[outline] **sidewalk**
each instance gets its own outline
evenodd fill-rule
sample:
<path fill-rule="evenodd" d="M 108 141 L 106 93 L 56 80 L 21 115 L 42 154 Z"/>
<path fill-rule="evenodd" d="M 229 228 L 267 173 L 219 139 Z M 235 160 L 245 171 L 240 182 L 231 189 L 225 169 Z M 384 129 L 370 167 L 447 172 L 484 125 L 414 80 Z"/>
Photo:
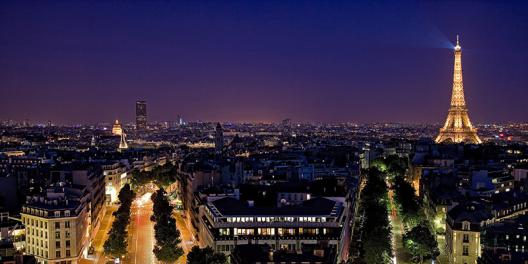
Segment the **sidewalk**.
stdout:
<path fill-rule="evenodd" d="M 393 253 L 396 258 L 396 263 L 400 264 L 404 264 L 411 263 L 411 258 L 403 244 L 403 234 L 404 232 L 403 227 L 403 223 L 397 212 L 393 199 L 393 191 L 389 190 L 388 194 L 391 206 L 391 210 L 389 214 L 389 217 L 392 230 L 393 249 Z"/>
<path fill-rule="evenodd" d="M 173 216 L 176 220 L 176 225 L 178 230 L 180 231 L 181 245 L 184 251 L 184 255 L 179 259 L 177 263 L 186 263 L 186 256 L 190 251 L 195 244 L 196 246 L 196 241 L 194 240 L 192 232 L 188 229 L 185 220 L 179 213 L 174 213 Z"/>
<path fill-rule="evenodd" d="M 117 209 L 117 206 L 113 205 L 106 205 L 106 212 L 101 221 L 100 227 L 94 238 L 92 242 L 92 246 L 94 247 L 96 258 L 95 256 L 95 261 L 86 259 L 84 259 L 79 263 L 94 263 L 101 264 L 106 263 L 104 255 L 104 249 L 103 247 L 106 240 L 114 219 L 113 214 Z"/>

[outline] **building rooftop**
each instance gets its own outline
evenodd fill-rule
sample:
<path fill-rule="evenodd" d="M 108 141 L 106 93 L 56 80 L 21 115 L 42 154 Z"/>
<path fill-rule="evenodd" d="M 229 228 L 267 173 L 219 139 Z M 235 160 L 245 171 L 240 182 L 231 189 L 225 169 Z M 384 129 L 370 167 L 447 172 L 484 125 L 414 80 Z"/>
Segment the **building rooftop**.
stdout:
<path fill-rule="evenodd" d="M 491 212 L 487 211 L 481 202 L 475 201 L 467 201 L 469 202 L 464 202 L 456 206 L 448 212 L 448 222 L 457 229 L 460 229 L 461 223 L 466 221 L 471 223 L 471 230 L 477 229 L 481 222 L 492 218 Z"/>
<path fill-rule="evenodd" d="M 208 203 L 208 206 L 216 216 L 332 216 L 336 217 L 340 215 L 343 208 L 343 204 L 326 198 L 314 198 L 305 202 L 301 205 L 297 206 L 273 207 L 255 207 L 234 198 L 227 197 Z"/>

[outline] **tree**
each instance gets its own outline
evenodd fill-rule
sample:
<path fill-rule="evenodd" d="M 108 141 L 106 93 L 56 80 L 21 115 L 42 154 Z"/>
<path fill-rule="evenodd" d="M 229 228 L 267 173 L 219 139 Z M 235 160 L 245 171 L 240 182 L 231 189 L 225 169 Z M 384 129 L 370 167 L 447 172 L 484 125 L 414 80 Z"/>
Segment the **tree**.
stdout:
<path fill-rule="evenodd" d="M 372 264 L 389 263 L 392 254 L 391 239 L 391 230 L 389 221 L 387 208 L 388 198 L 387 186 L 385 182 L 384 175 L 376 168 L 372 168 L 367 172 L 368 180 L 361 194 L 361 202 L 360 206 L 364 213 L 365 220 L 363 226 L 361 252 L 362 250 L 362 260 L 368 264 Z"/>
<path fill-rule="evenodd" d="M 156 222 L 154 227 L 156 243 L 154 247 L 153 251 L 157 259 L 162 262 L 166 262 L 170 263 L 175 261 L 184 254 L 183 250 L 179 245 L 180 241 L 180 233 L 176 227 L 176 222 L 172 215 L 173 208 L 170 204 L 166 196 L 166 193 L 162 187 L 157 192 L 153 194 L 151 198 L 153 202 L 153 215 L 151 219 L 152 221 Z"/>
<path fill-rule="evenodd" d="M 132 185 L 137 190 L 138 187 L 146 185 L 148 183 L 153 180 L 151 176 L 148 172 L 144 171 L 140 171 L 136 169 L 131 172 L 131 179 L 130 181 Z"/>
<path fill-rule="evenodd" d="M 170 263 L 174 262 L 180 257 L 184 254 L 183 249 L 176 244 L 176 245 L 172 246 L 163 245 L 163 246 L 156 244 L 154 247 L 153 251 L 157 259 L 162 262 L 166 263 Z"/>
<path fill-rule="evenodd" d="M 161 188 L 155 192 L 152 196 L 151 199 L 153 202 L 153 213 L 152 217 L 154 218 L 153 221 L 155 221 L 159 222 L 161 219 L 166 220 L 166 218 L 170 217 L 172 213 L 173 208 L 170 204 L 166 196 L 167 195 L 164 189 L 162 188 Z"/>
<path fill-rule="evenodd" d="M 387 168 L 387 166 L 384 160 L 379 158 L 372 161 L 371 160 L 370 168 L 374 168 L 380 171 L 381 172 L 386 172 Z"/>
<path fill-rule="evenodd" d="M 437 242 L 434 235 L 429 228 L 428 223 L 424 221 L 422 222 L 405 234 L 403 238 L 405 247 L 407 248 L 413 257 L 413 261 L 416 263 L 423 263 L 424 258 L 435 258 L 439 255 L 439 251 Z"/>
<path fill-rule="evenodd" d="M 126 254 L 127 246 L 127 233 L 126 228 L 130 221 L 130 213 L 131 205 L 135 195 L 128 184 L 123 186 L 118 195 L 118 197 L 120 204 L 119 208 L 112 214 L 116 217 L 109 232 L 109 235 L 103 246 L 105 253 L 112 256 L 116 258 L 120 257 Z"/>
<path fill-rule="evenodd" d="M 118 232 L 114 231 L 110 231 L 108 239 L 105 242 L 103 247 L 105 253 L 112 256 L 116 258 L 120 257 L 126 254 L 127 250 L 127 243 L 126 239 L 124 239 L 123 235 Z"/>
<path fill-rule="evenodd" d="M 395 193 L 394 198 L 398 205 L 398 210 L 405 224 L 410 227 L 413 227 L 419 223 L 422 219 L 420 215 L 420 210 L 421 206 L 417 196 L 416 197 L 415 191 L 411 184 L 406 181 L 401 176 L 395 177 L 393 188 Z"/>
<path fill-rule="evenodd" d="M 118 198 L 121 204 L 126 203 L 130 203 L 133 201 L 135 194 L 131 189 L 130 185 L 127 182 L 121 189 L 118 195 Z"/>
<path fill-rule="evenodd" d="M 187 264 L 226 264 L 228 263 L 226 255 L 222 253 L 215 253 L 214 251 L 211 247 L 201 248 L 197 247 L 199 246 L 194 246 L 187 256 Z"/>

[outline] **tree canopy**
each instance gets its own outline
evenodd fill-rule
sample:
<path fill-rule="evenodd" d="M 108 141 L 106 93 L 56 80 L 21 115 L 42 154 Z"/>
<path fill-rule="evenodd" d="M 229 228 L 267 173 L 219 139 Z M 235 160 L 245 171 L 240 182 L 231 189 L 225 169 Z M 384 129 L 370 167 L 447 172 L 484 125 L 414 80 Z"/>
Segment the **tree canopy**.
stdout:
<path fill-rule="evenodd" d="M 365 263 L 370 264 L 388 263 L 392 255 L 391 236 L 391 230 L 388 217 L 387 204 L 387 187 L 382 173 L 377 168 L 371 168 L 368 172 L 368 176 L 367 183 L 361 194 L 362 199 L 361 203 L 361 207 L 364 211 L 365 220 L 363 224 L 362 243 L 362 258 Z"/>
<path fill-rule="evenodd" d="M 211 247 L 201 248 L 197 247 L 199 246 L 194 246 L 187 256 L 187 264 L 227 264 L 228 262 L 226 255 L 222 253 L 215 253 L 213 249 Z"/>
<path fill-rule="evenodd" d="M 176 222 L 172 215 L 173 208 L 170 204 L 163 188 L 160 188 L 157 192 L 153 194 L 151 198 L 153 202 L 153 217 L 150 219 L 156 223 L 154 227 L 156 243 L 154 247 L 153 251 L 157 259 L 162 262 L 169 263 L 176 261 L 179 257 L 183 255 L 183 250 L 179 245 L 181 241 L 179 232 L 176 227 Z"/>
<path fill-rule="evenodd" d="M 423 263 L 424 259 L 435 258 L 439 255 L 439 251 L 437 242 L 434 235 L 431 231 L 427 222 L 422 222 L 416 226 L 406 233 L 403 238 L 405 247 L 407 248 L 413 257 L 413 262 L 418 263 Z"/>
<path fill-rule="evenodd" d="M 105 253 L 112 256 L 116 258 L 120 257 L 126 254 L 127 250 L 127 231 L 126 229 L 130 221 L 131 204 L 136 194 L 131 190 L 130 185 L 125 184 L 121 189 L 118 195 L 118 198 L 120 202 L 120 206 L 113 214 L 115 219 L 109 232 L 109 235 L 103 246 Z"/>

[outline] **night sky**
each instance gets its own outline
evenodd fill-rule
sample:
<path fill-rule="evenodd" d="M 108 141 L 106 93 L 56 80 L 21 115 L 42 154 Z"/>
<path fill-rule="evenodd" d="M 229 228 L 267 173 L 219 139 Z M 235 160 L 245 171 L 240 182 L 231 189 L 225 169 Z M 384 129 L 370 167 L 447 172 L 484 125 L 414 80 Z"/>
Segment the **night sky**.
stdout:
<path fill-rule="evenodd" d="M 528 121 L 528 4 L 524 1 L 502 3 L 498 1 L 436 2 L 421 3 L 394 1 L 372 1 L 360 3 L 353 1 L 229 1 L 125 2 L 15 1 L 0 1 L 0 119 L 11 119 L 68 123 L 112 122 L 115 118 L 132 122 L 135 112 L 135 100 L 147 100 L 150 120 L 176 120 L 178 113 L 188 120 L 231 121 L 278 121 L 287 117 L 296 121 L 351 122 L 444 122 L 450 102 L 453 60 L 452 46 L 457 34 L 461 35 L 466 100 L 474 123 L 506 121 Z"/>

